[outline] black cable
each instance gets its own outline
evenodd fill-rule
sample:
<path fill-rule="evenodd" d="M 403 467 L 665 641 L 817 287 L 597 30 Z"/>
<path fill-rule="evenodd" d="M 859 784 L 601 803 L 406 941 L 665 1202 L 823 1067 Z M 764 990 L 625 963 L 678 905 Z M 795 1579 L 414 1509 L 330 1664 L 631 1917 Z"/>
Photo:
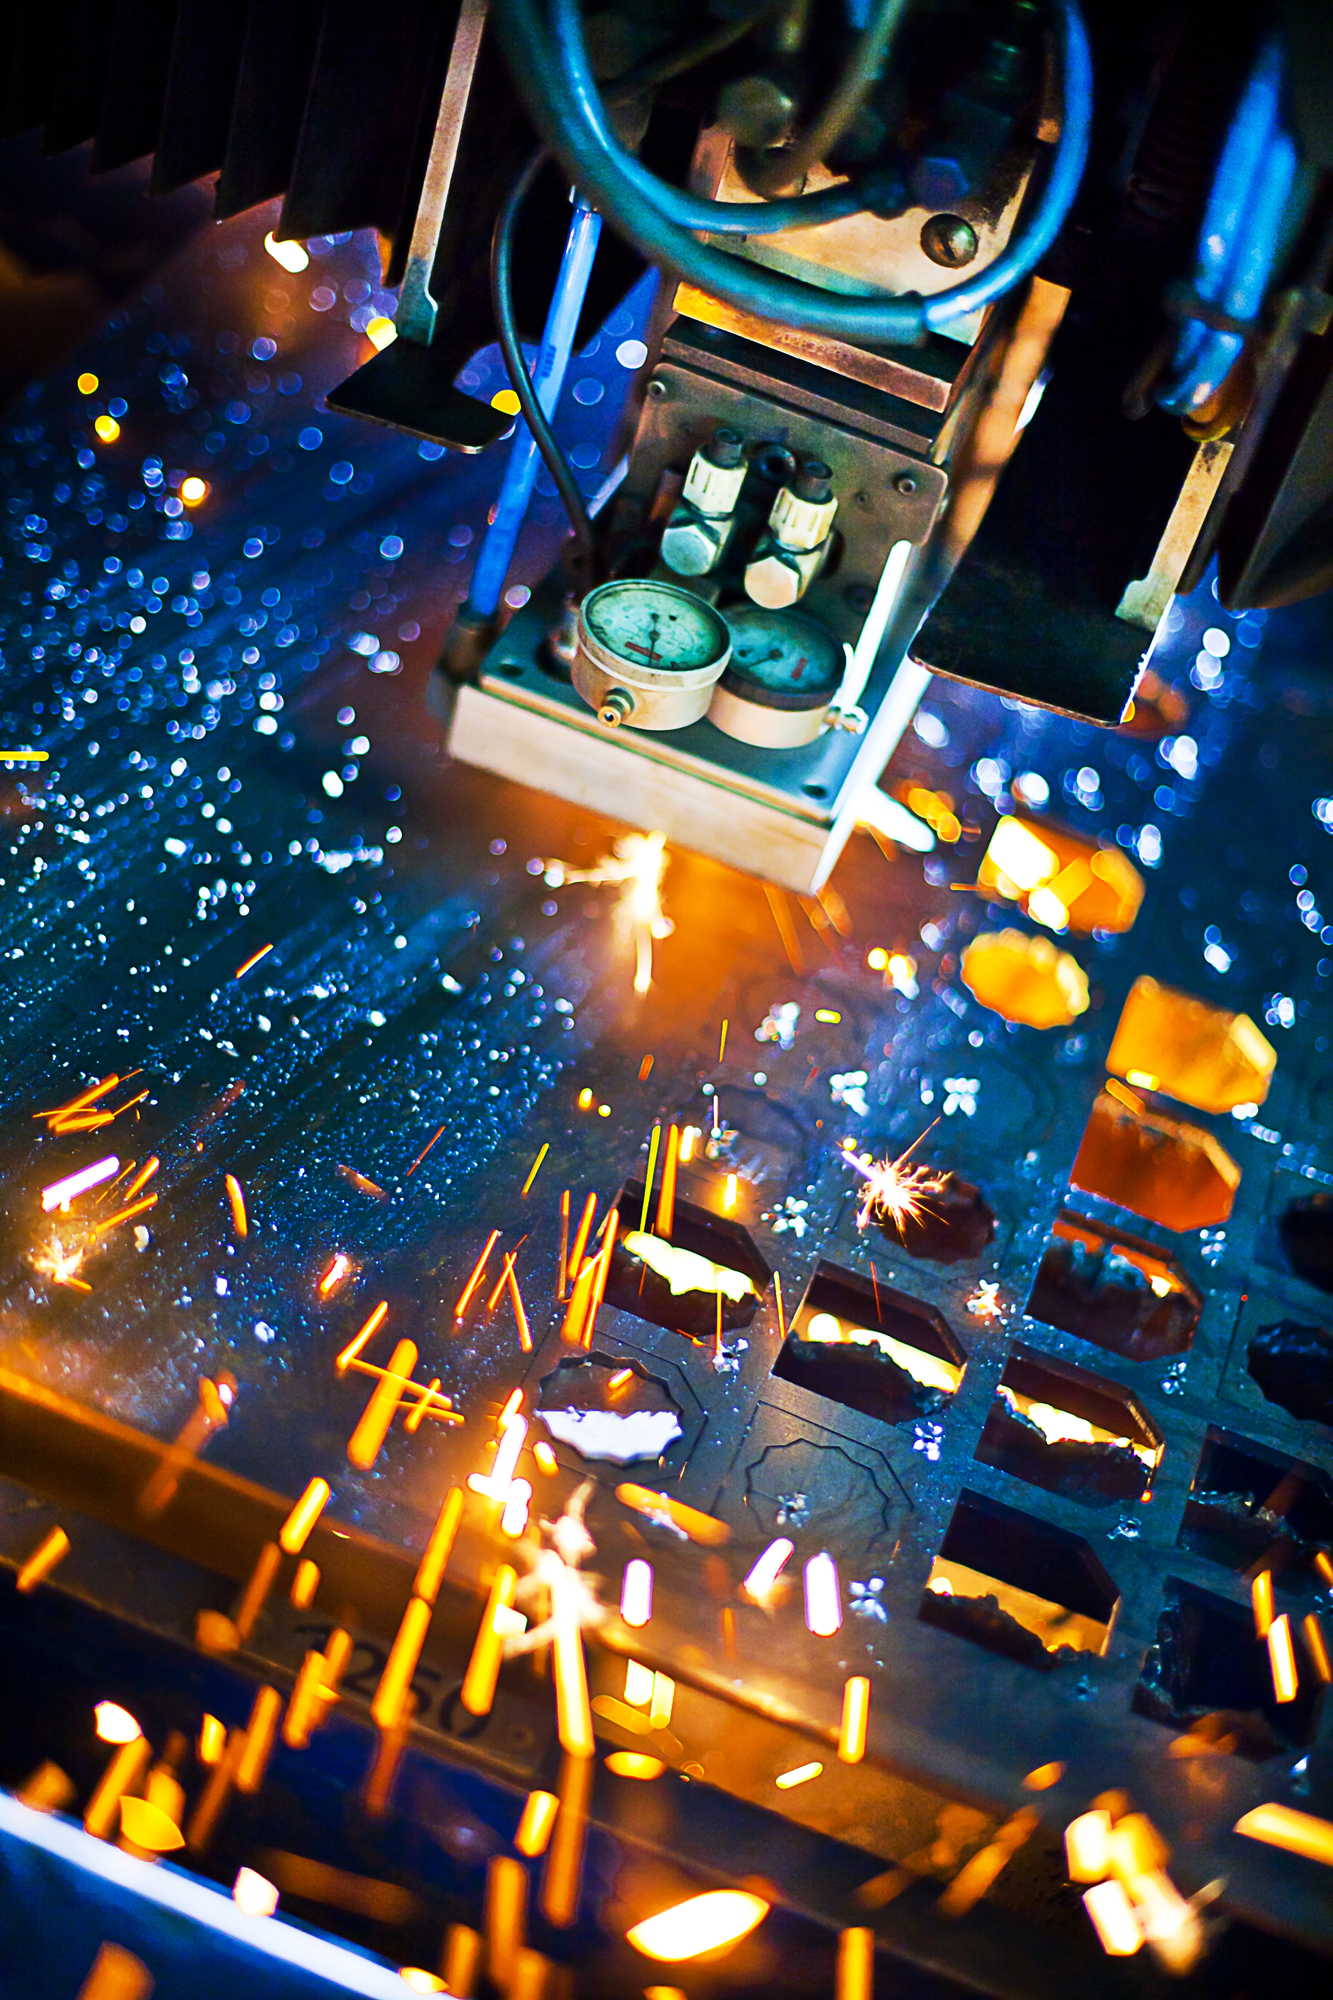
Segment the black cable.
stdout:
<path fill-rule="evenodd" d="M 491 297 L 498 340 L 510 380 L 519 400 L 521 411 L 568 515 L 579 560 L 591 567 L 595 556 L 594 535 L 583 494 L 537 398 L 514 318 L 512 295 L 512 257 L 514 229 L 520 209 L 549 153 L 544 146 L 532 157 L 516 181 L 498 215 L 492 239 L 490 271 Z"/>

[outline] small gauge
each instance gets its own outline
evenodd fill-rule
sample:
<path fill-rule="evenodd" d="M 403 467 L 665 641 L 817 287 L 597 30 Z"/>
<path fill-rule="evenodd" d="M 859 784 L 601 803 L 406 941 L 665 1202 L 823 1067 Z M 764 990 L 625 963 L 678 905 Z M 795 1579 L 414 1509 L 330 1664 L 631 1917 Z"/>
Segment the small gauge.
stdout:
<path fill-rule="evenodd" d="M 725 734 L 758 747 L 785 748 L 801 746 L 816 739 L 845 671 L 845 649 L 819 622 L 805 613 L 757 607 L 740 608 L 726 615 L 732 638 L 731 660 L 714 691 L 708 719 Z"/>
<path fill-rule="evenodd" d="M 573 684 L 604 725 L 663 731 L 683 727 L 705 715 L 714 686 L 730 658 L 731 638 L 726 621 L 706 602 L 683 588 L 655 580 L 621 579 L 600 586 L 584 600 L 578 611 L 577 651 L 572 671 Z"/>

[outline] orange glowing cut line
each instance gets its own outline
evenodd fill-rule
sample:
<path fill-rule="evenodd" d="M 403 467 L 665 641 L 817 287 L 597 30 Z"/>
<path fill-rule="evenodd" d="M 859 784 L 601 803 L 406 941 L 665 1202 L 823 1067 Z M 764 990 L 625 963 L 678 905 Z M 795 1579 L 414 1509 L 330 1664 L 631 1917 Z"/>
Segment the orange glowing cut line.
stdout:
<path fill-rule="evenodd" d="M 513 1417 L 520 1413 L 523 1400 L 523 1389 L 519 1387 L 513 1390 L 500 1414 L 498 1421 L 498 1428 L 502 1429 L 506 1427 Z"/>
<path fill-rule="evenodd" d="M 239 1240 L 248 1237 L 248 1220 L 244 1192 L 239 1181 L 233 1175 L 227 1174 L 224 1180 L 231 1209 L 234 1231 Z"/>
<path fill-rule="evenodd" d="M 362 1351 L 386 1316 L 389 1308 L 387 1301 L 382 1301 L 374 1309 L 351 1343 L 338 1355 L 335 1366 L 338 1372 L 345 1372 Z"/>
<path fill-rule="evenodd" d="M 351 1269 L 351 1261 L 344 1253 L 337 1253 L 326 1271 L 320 1279 L 318 1289 L 321 1296 L 328 1297 L 338 1286 Z"/>
<path fill-rule="evenodd" d="M 274 949 L 273 943 L 266 943 L 257 950 L 236 969 L 234 978 L 238 980 L 242 977 Z"/>
<path fill-rule="evenodd" d="M 471 1297 L 481 1281 L 491 1254 L 501 1234 L 500 1230 L 496 1229 L 491 1232 L 457 1303 L 455 1310 L 455 1319 L 461 1321 Z"/>
<path fill-rule="evenodd" d="M 608 1393 L 615 1393 L 627 1386 L 633 1381 L 635 1372 L 632 1367 L 627 1366 L 616 1371 L 609 1379 L 607 1383 Z"/>
<path fill-rule="evenodd" d="M 549 1142 L 543 1144 L 523 1185 L 520 1198 L 526 1198 L 540 1168 L 550 1149 Z"/>

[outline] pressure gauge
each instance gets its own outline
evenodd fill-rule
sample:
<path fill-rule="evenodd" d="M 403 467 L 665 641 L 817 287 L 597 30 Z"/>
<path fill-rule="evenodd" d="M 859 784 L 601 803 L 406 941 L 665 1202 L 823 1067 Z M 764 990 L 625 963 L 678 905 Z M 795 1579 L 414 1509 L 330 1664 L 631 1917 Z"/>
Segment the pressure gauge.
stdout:
<path fill-rule="evenodd" d="M 844 648 L 819 622 L 804 613 L 747 606 L 726 614 L 732 641 L 730 661 L 714 691 L 708 713 L 710 721 L 726 735 L 759 748 L 796 748 L 816 739 L 845 670 Z"/>
<path fill-rule="evenodd" d="M 683 588 L 655 580 L 623 579 L 603 584 L 585 597 L 578 612 L 577 651 L 572 670 L 573 685 L 608 729 L 624 725 L 645 730 L 674 730 L 700 719 L 707 711 L 714 684 L 726 668 L 732 647 L 727 622 L 709 605 Z"/>

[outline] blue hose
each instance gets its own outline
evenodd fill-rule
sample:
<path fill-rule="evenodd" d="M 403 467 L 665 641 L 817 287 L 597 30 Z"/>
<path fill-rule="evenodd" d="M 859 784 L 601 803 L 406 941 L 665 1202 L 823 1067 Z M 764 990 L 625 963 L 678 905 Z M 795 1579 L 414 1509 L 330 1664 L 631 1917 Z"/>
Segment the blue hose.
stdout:
<path fill-rule="evenodd" d="M 532 378 L 538 402 L 549 420 L 552 416 L 566 376 L 601 229 L 601 217 L 581 198 L 576 203 Z M 493 517 L 476 560 L 466 610 L 486 618 L 496 612 L 539 469 L 539 450 L 526 423 L 519 419 Z"/>
<path fill-rule="evenodd" d="M 1219 160 L 1198 243 L 1193 283 L 1197 298 L 1230 318 L 1249 323 L 1259 312 L 1273 272 L 1297 165 L 1295 146 L 1281 124 L 1282 51 L 1275 39 L 1263 47 L 1241 98 Z M 1188 416 L 1213 402 L 1244 347 L 1242 332 L 1210 327 L 1198 319 L 1187 319 L 1181 329 L 1170 368 L 1156 392 L 1157 404 L 1170 412 Z"/>
<path fill-rule="evenodd" d="M 497 23 L 516 82 L 549 143 L 603 212 L 650 260 L 680 273 L 727 303 L 781 322 L 848 339 L 911 342 L 976 311 L 1026 276 L 1055 239 L 1077 191 L 1086 161 L 1092 122 L 1092 77 L 1088 40 L 1076 0 L 1058 0 L 1055 11 L 1062 100 L 1060 136 L 1033 212 L 1017 239 L 988 269 L 930 299 L 853 297 L 812 286 L 698 242 L 690 230 L 718 231 L 716 204 L 704 204 L 659 180 L 621 147 L 607 127 L 586 58 L 577 0 L 552 0 L 549 30 L 534 0 L 498 0 Z"/>

